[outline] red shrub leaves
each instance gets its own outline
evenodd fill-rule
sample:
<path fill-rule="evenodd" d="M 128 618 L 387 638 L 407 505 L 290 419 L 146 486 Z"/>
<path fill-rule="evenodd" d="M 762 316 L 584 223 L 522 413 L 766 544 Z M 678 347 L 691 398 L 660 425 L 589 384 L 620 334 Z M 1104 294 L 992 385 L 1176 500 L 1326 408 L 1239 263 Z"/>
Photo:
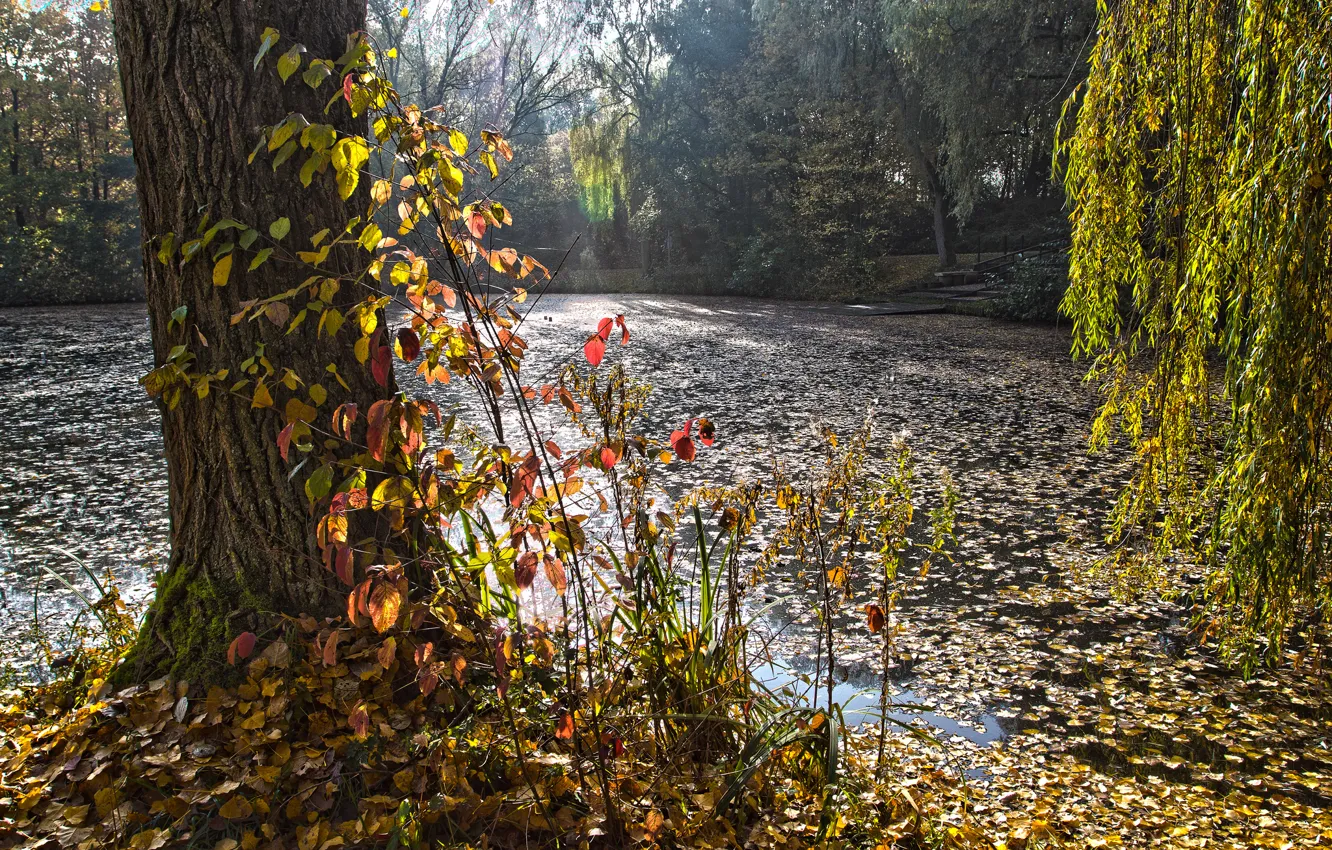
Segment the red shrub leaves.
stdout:
<path fill-rule="evenodd" d="M 589 364 L 595 367 L 600 365 L 604 356 L 606 348 L 605 340 L 599 334 L 591 334 L 585 343 L 584 348 L 584 354 Z"/>
<path fill-rule="evenodd" d="M 228 664 L 234 666 L 237 660 L 248 658 L 254 650 L 258 637 L 252 632 L 247 631 L 239 634 L 230 644 L 227 656 Z"/>

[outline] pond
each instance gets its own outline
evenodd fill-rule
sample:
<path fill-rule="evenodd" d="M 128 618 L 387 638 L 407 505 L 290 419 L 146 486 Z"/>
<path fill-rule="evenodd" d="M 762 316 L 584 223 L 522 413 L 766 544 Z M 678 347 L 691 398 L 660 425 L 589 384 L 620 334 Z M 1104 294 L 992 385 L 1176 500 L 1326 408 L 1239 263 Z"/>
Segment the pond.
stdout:
<path fill-rule="evenodd" d="M 1178 594 L 1113 598 L 1104 579 L 1084 569 L 1104 552 L 1100 525 L 1108 499 L 1125 479 L 1122 455 L 1088 457 L 1084 438 L 1096 401 L 1068 354 L 1068 330 L 946 315 L 867 316 L 846 308 L 757 300 L 587 296 L 540 299 L 525 330 L 533 349 L 527 380 L 574 357 L 599 317 L 625 313 L 634 339 L 607 355 L 656 388 L 647 412 L 649 432 L 663 437 L 690 416 L 716 421 L 718 442 L 693 464 L 669 466 L 666 489 L 763 475 L 775 458 L 806 467 L 819 441 L 814 422 L 848 433 L 873 403 L 881 438 L 908 438 L 921 474 L 921 507 L 929 508 L 940 468 L 951 470 L 961 494 L 955 558 L 911 585 L 893 619 L 891 728 L 920 727 L 896 738 L 886 757 L 900 778 L 943 775 L 978 787 L 973 814 L 1004 832 L 1029 821 L 1074 824 L 1083 837 L 1108 835 L 1126 846 L 1146 846 L 1164 835 L 1186 835 L 1200 846 L 1258 846 L 1257 837 L 1332 834 L 1332 718 L 1324 677 L 1310 675 L 1294 650 L 1284 664 L 1245 681 L 1190 631 L 1189 607 L 1199 578 L 1181 563 L 1164 577 Z M 165 492 L 157 413 L 136 383 L 150 359 L 143 305 L 0 311 L 0 651 L 9 683 L 39 676 L 32 639 L 34 617 L 56 630 L 80 609 L 57 575 L 85 593 L 95 593 L 75 558 L 93 574 L 112 569 L 132 599 L 144 599 L 166 550 Z M 816 700 L 809 687 L 816 620 L 810 579 L 788 566 L 774 569 L 749 598 L 770 657 L 754 659 L 765 685 Z M 838 678 L 832 695 L 850 721 L 873 720 L 879 711 L 880 645 L 858 612 L 870 589 L 855 588 L 835 632 Z M 457 403 L 448 388 L 435 387 L 441 405 Z"/>
<path fill-rule="evenodd" d="M 717 424 L 718 442 L 687 470 L 696 482 L 726 483 L 763 475 L 774 457 L 796 465 L 818 447 L 817 423 L 849 433 L 873 404 L 881 444 L 895 434 L 908 438 L 920 468 L 926 509 L 940 469 L 950 469 L 961 495 L 956 561 L 907 596 L 900 618 L 913 626 L 902 639 L 909 662 L 913 641 L 929 642 L 949 622 L 996 605 L 1002 590 L 1057 585 L 1063 572 L 1051 553 L 1094 554 L 1104 500 L 1123 481 L 1120 463 L 1086 456 L 1084 441 L 1095 403 L 1070 356 L 1067 330 L 945 315 L 871 317 L 827 305 L 740 299 L 681 299 L 639 296 L 547 296 L 533 305 L 525 330 L 535 355 L 527 374 L 539 374 L 580 351 L 582 341 L 601 316 L 624 313 L 633 335 L 630 345 L 609 354 L 654 388 L 647 419 L 663 435 L 690 417 L 707 416 Z M 143 600 L 166 553 L 165 483 L 156 409 L 136 383 L 151 361 L 144 305 L 0 310 L 0 458 L 0 652 L 17 668 L 31 663 L 34 621 L 54 629 L 74 616 L 80 605 L 53 572 L 95 598 L 86 574 L 114 571 L 131 600 Z M 786 662 L 778 681 L 795 681 L 813 612 L 800 602 L 775 605 L 766 621 Z M 993 739 L 1008 698 L 969 694 L 933 693 L 973 724 L 959 729 L 977 741 Z M 874 684 L 878 654 L 852 616 L 839 655 L 847 694 Z M 758 594 L 766 600 L 800 595 L 802 584 L 779 571 Z"/>

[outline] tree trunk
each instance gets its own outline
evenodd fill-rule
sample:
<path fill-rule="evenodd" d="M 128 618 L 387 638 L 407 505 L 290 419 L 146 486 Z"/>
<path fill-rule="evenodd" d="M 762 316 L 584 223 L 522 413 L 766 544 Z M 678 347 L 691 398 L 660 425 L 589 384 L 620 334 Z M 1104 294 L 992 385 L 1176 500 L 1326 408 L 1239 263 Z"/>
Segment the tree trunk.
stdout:
<path fill-rule="evenodd" d="M 10 169 L 11 175 L 14 179 L 17 187 L 17 178 L 20 173 L 20 124 L 19 97 L 17 88 L 11 88 L 13 115 L 13 148 L 11 156 Z M 21 232 L 26 226 L 26 220 L 22 203 L 16 203 L 14 210 L 15 227 Z"/>
<path fill-rule="evenodd" d="M 343 341 L 318 336 L 314 320 L 290 334 L 266 320 L 229 323 L 242 301 L 274 295 L 299 284 L 306 275 L 273 261 L 247 273 L 249 253 L 237 257 L 228 286 L 213 286 L 211 258 L 203 256 L 181 268 L 176 257 L 166 266 L 157 261 L 157 238 L 168 232 L 192 237 L 202 219 L 233 218 L 267 233 L 268 224 L 283 216 L 292 223 L 283 245 L 308 247 L 311 235 L 328 226 L 338 233 L 355 211 L 363 212 L 365 193 L 354 195 L 350 204 L 339 200 L 331 170 L 303 189 L 298 178 L 299 162 L 288 162 L 275 173 L 264 154 L 246 164 L 262 129 L 294 111 L 352 133 L 363 131 L 339 97 L 327 116 L 322 113 L 339 80 L 312 91 L 298 75 L 283 86 L 271 63 L 296 41 L 306 45 L 309 57 L 336 59 L 346 50 L 348 34 L 365 28 L 366 0 L 114 0 L 115 37 L 134 156 L 144 238 L 143 265 L 156 365 L 162 365 L 174 346 L 185 345 L 198 359 L 194 373 L 230 369 L 231 375 L 202 400 L 187 390 L 174 410 L 161 405 L 168 480 L 171 545 L 169 564 L 130 657 L 116 676 L 124 682 L 168 673 L 198 681 L 225 677 L 224 655 L 229 642 L 242 630 L 262 630 L 274 613 L 328 615 L 344 608 L 347 589 L 321 564 L 303 484 L 310 470 L 292 477 L 276 446 L 287 391 L 273 385 L 274 409 L 256 409 L 226 391 L 260 343 L 277 370 L 290 366 L 305 383 L 293 398 L 319 382 L 327 392 L 320 419 L 344 401 L 361 409 L 396 392 L 392 380 L 380 387 Z M 251 69 L 265 27 L 277 28 L 282 38 L 258 70 Z M 344 290 L 333 302 L 345 311 L 361 294 Z M 324 370 L 334 364 L 351 389 L 343 390 Z M 186 304 L 187 320 L 172 327 L 171 313 Z"/>
<path fill-rule="evenodd" d="M 933 204 L 933 224 L 936 245 L 940 266 L 946 268 L 955 264 L 955 258 L 948 238 L 947 217 L 947 198 L 941 187 L 932 186 Z"/>

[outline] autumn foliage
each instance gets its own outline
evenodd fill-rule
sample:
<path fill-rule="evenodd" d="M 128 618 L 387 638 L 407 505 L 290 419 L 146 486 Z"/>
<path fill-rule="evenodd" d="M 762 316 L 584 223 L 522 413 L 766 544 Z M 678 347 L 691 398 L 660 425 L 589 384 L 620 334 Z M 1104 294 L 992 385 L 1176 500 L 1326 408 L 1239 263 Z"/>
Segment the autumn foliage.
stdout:
<path fill-rule="evenodd" d="M 863 801 L 842 789 L 837 765 L 868 756 L 845 743 L 836 708 L 788 704 L 753 680 L 744 560 L 766 510 L 787 529 L 759 560 L 805 556 L 821 531 L 817 506 L 836 506 L 861 518 L 834 531 L 820 615 L 830 621 L 838 587 L 860 563 L 853 538 L 895 553 L 905 543 L 898 528 L 866 526 L 904 496 L 882 487 L 861 498 L 868 425 L 846 455 L 830 454 L 829 474 L 803 496 L 789 483 L 696 490 L 672 506 L 657 479 L 661 466 L 692 461 L 719 438 L 716 424 L 696 416 L 661 437 L 642 415 L 648 391 L 611 360 L 608 343 L 632 341 L 626 316 L 605 317 L 554 372 L 528 383 L 522 305 L 553 276 L 541 262 L 495 243 L 513 215 L 485 192 L 513 151 L 498 132 L 472 139 L 401 99 L 377 70 L 371 44 L 357 36 L 336 61 L 312 56 L 269 29 L 254 64 L 272 64 L 285 84 L 329 90 L 372 128 L 368 136 L 342 135 L 315 116 L 289 115 L 259 138 L 252 167 L 298 169 L 302 184 L 333 180 L 343 199 L 365 199 L 364 214 L 291 245 L 291 221 L 202 220 L 193 234 L 157 234 L 158 262 L 210 264 L 214 288 L 272 262 L 290 270 L 291 287 L 241 304 L 231 320 L 289 333 L 307 322 L 349 349 L 381 387 L 396 369 L 414 369 L 428 385 L 448 385 L 447 403 L 399 394 L 367 405 L 329 404 L 326 386 L 345 381 L 334 363 L 315 375 L 274 360 L 262 343 L 241 363 L 208 372 L 197 367 L 203 335 L 178 346 L 142 383 L 171 410 L 218 391 L 254 416 L 280 418 L 277 447 L 310 509 L 315 557 L 346 599 L 345 612 L 320 619 L 297 612 L 248 612 L 216 659 L 216 683 L 155 680 L 115 693 L 116 646 L 92 652 L 71 681 L 10 711 L 0 765 L 9 796 L 0 805 L 16 837 L 46 836 L 64 846 L 333 847 L 337 846 L 735 844 L 797 814 L 782 830 L 827 839 L 853 829 L 880 837 L 921 833 L 921 806 L 883 797 L 870 814 L 847 817 Z M 336 292 L 362 295 L 349 310 L 333 306 Z M 832 653 L 822 668 L 832 688 Z M 172 321 L 188 325 L 188 304 Z"/>

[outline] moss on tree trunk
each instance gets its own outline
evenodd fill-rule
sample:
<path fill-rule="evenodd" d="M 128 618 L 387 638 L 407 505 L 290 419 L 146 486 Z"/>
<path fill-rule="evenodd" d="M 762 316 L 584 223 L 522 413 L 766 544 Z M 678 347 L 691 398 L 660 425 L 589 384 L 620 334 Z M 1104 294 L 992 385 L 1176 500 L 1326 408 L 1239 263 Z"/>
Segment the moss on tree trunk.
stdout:
<path fill-rule="evenodd" d="M 163 265 L 156 258 L 156 237 L 166 233 L 194 234 L 205 212 L 211 221 L 230 217 L 265 231 L 272 221 L 287 216 L 292 226 L 284 244 L 304 246 L 324 227 L 340 230 L 362 198 L 340 201 L 331 174 L 317 176 L 308 190 L 300 185 L 295 160 L 274 171 L 263 156 L 246 164 L 263 128 L 295 111 L 353 133 L 361 129 L 339 98 L 326 117 L 322 111 L 339 82 L 334 78 L 314 92 L 296 74 L 284 86 L 270 66 L 251 67 L 265 27 L 274 27 L 283 36 L 268 62 L 296 41 L 307 46 L 304 58 L 341 56 L 351 33 L 365 28 L 366 0 L 285 0 L 281 3 L 201 0 L 115 0 L 113 5 L 124 95 L 133 142 L 144 237 L 144 268 L 155 360 L 162 365 L 172 347 L 186 344 L 198 359 L 195 372 L 231 369 L 231 377 L 202 400 L 187 391 L 176 409 L 161 409 L 169 489 L 171 556 L 143 629 L 118 679 L 129 682 L 168 673 L 198 681 L 224 678 L 226 646 L 240 630 L 262 630 L 273 613 L 330 614 L 343 607 L 346 589 L 319 561 L 311 512 L 301 489 L 306 471 L 292 479 L 276 445 L 285 395 L 275 392 L 276 409 L 256 409 L 224 391 L 260 343 L 275 367 L 292 367 L 308 386 L 319 381 L 328 393 L 320 417 L 345 401 L 367 406 L 394 393 L 393 382 L 380 387 L 341 341 L 316 335 L 317 322 L 308 322 L 291 334 L 263 319 L 231 326 L 230 318 L 244 300 L 270 296 L 298 284 L 306 276 L 272 261 L 249 273 L 238 260 L 226 287 L 213 286 L 210 261 Z M 334 302 L 344 309 L 364 295 L 346 290 Z M 171 313 L 184 304 L 189 310 L 184 325 L 171 323 Z M 350 386 L 345 390 L 324 371 L 332 363 Z"/>

